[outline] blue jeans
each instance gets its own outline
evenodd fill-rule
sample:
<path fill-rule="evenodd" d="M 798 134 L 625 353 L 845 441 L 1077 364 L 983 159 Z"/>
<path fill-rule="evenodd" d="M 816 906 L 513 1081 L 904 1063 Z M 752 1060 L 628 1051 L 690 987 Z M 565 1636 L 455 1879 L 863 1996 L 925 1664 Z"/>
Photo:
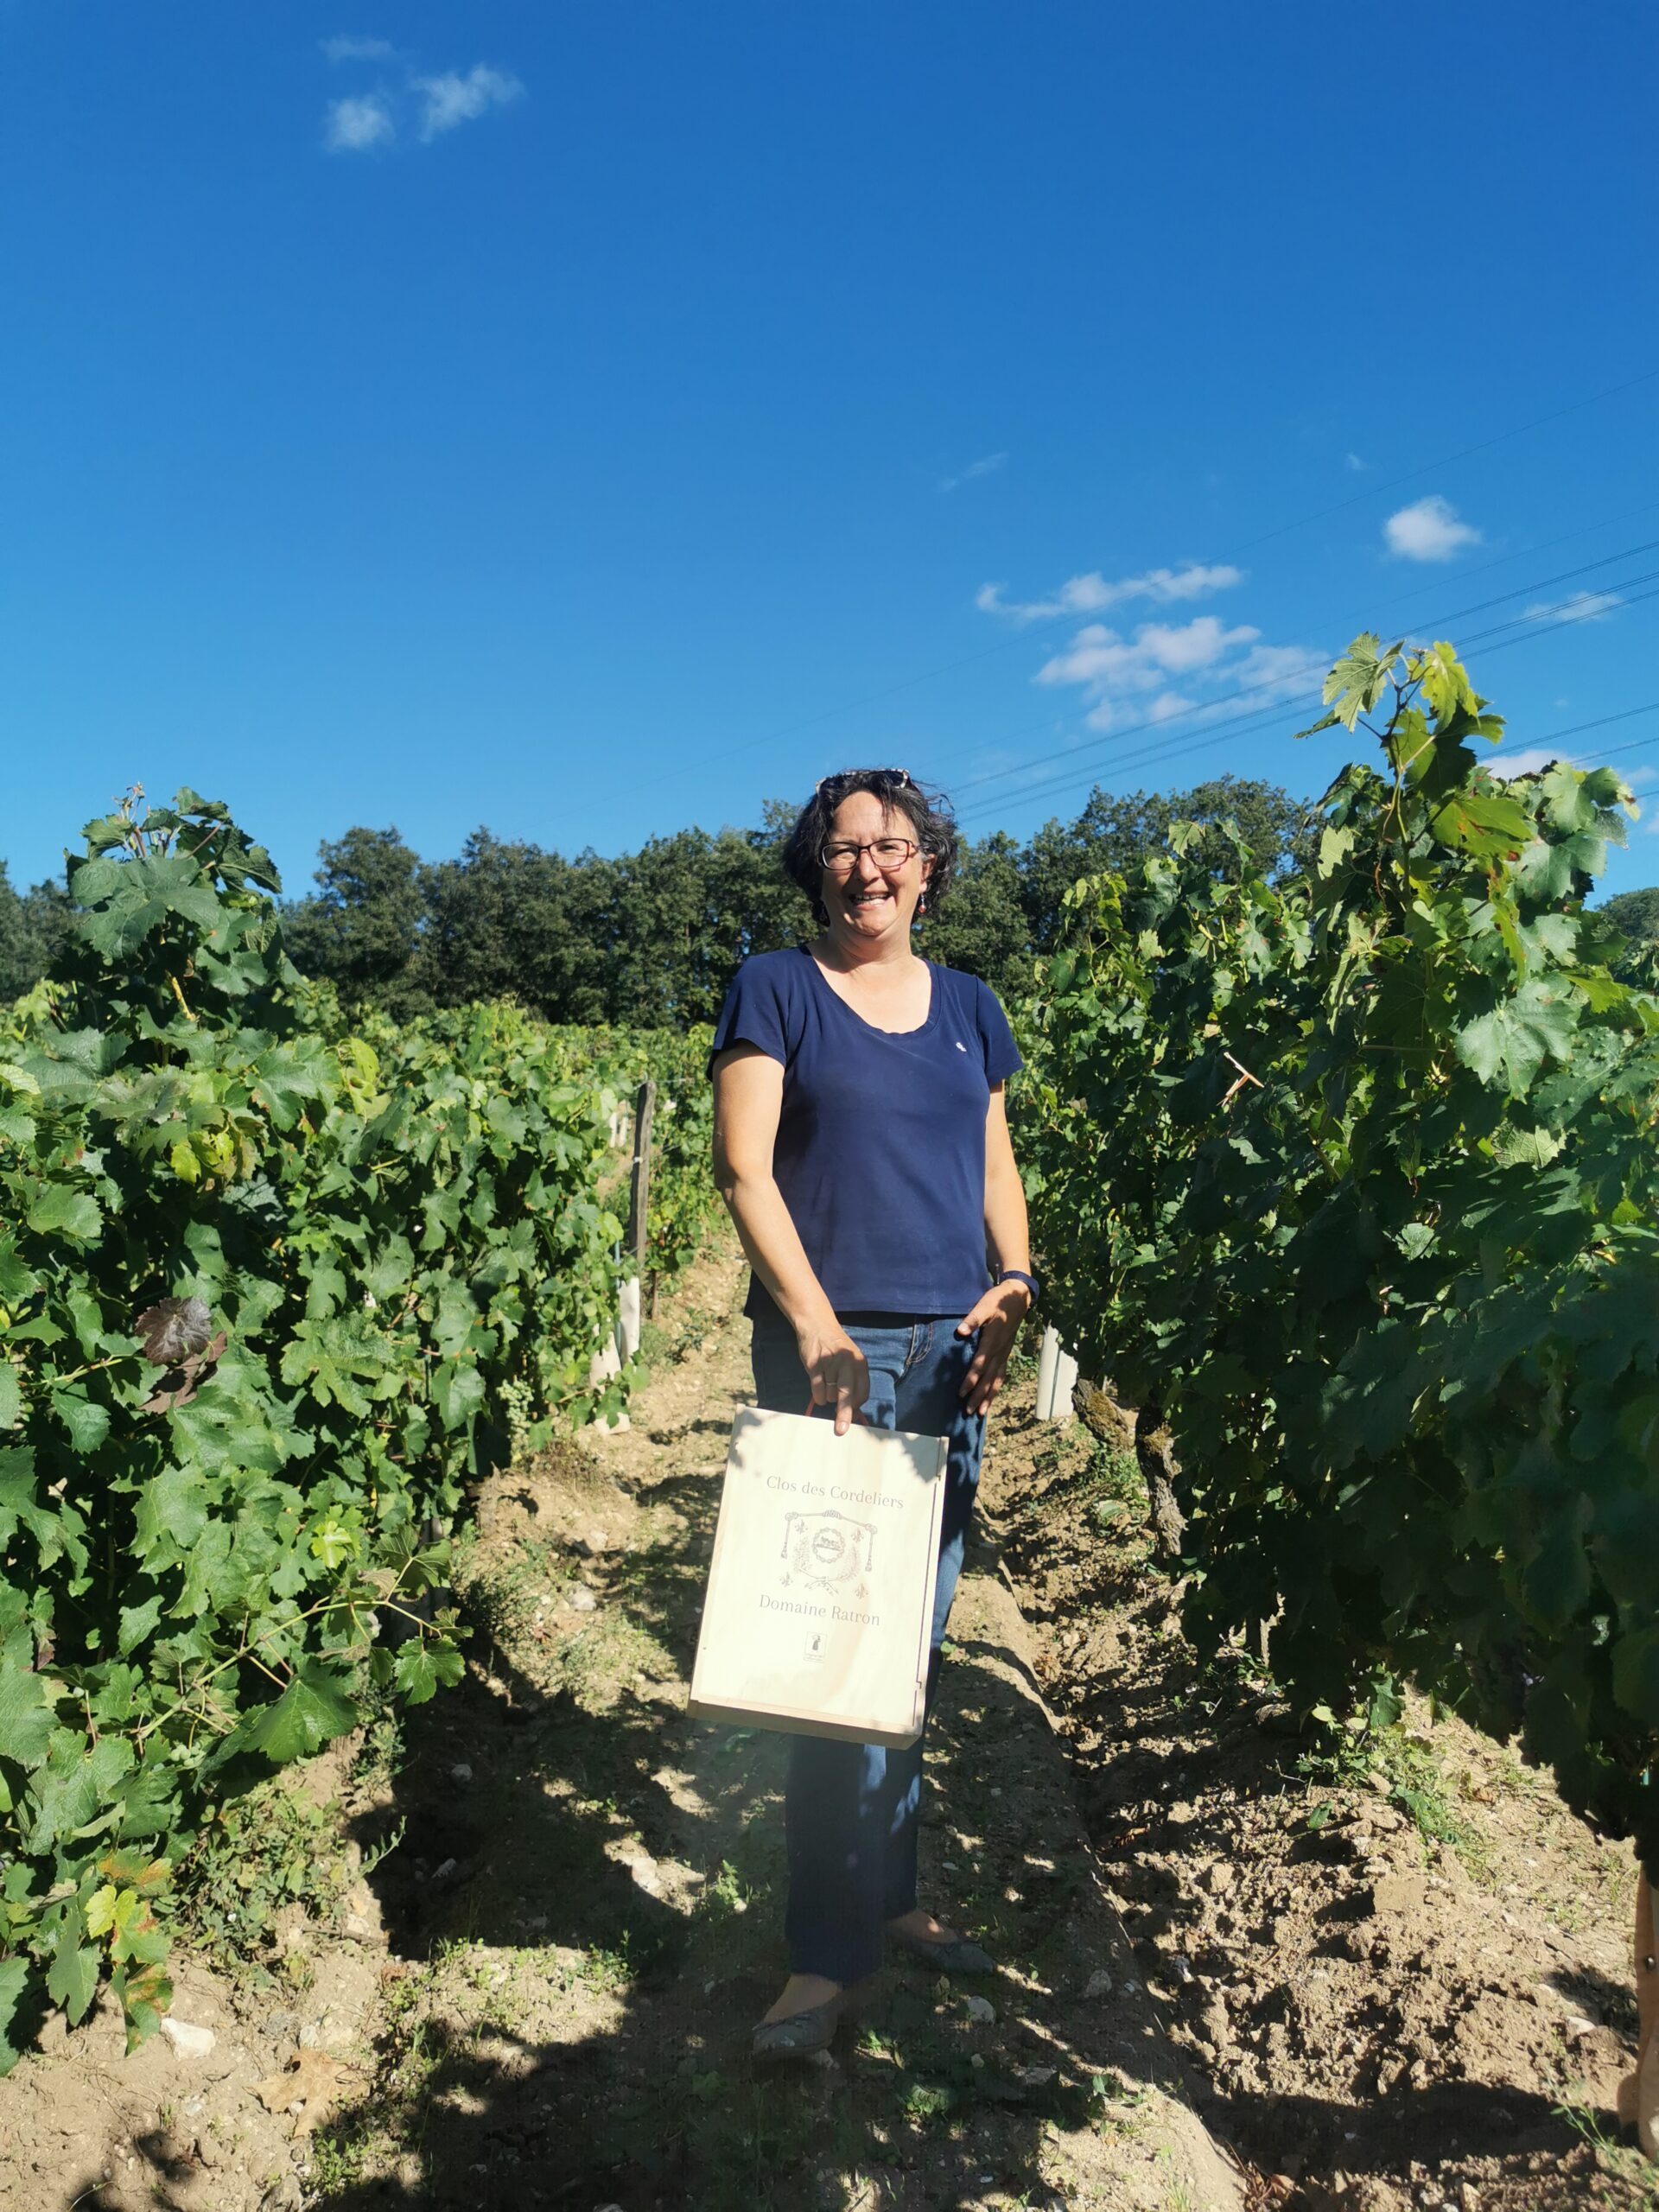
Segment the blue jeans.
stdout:
<path fill-rule="evenodd" d="M 791 1738 L 785 1799 L 789 1896 L 785 1925 L 791 1970 L 849 1984 L 874 1971 L 882 1957 L 884 1922 L 912 1910 L 917 1904 L 917 1842 L 923 1765 L 923 1739 L 903 1751 L 797 1735 Z M 860 1314 L 838 1317 L 868 1362 L 871 1390 L 861 1411 L 872 1425 L 950 1439 L 925 1706 L 931 1712 L 946 1624 L 961 1569 L 983 1448 L 985 1418 L 968 1413 L 958 1394 L 976 1346 L 954 1334 L 959 1318 Z M 807 1410 L 808 1388 L 792 1329 L 775 1311 L 754 1320 L 753 1357 L 757 1400 L 763 1408 L 799 1413 Z"/>

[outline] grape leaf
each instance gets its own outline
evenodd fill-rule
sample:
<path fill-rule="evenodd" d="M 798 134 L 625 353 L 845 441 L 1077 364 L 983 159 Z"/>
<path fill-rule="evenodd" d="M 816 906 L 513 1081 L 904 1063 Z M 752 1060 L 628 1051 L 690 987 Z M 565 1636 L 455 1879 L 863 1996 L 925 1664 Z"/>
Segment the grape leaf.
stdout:
<path fill-rule="evenodd" d="M 194 1296 L 183 1299 L 170 1296 L 137 1314 L 133 1327 L 142 1344 L 144 1357 L 152 1364 L 162 1369 L 179 1364 L 188 1357 L 205 1351 L 213 1331 L 211 1311 L 203 1300 Z"/>
<path fill-rule="evenodd" d="M 77 927 L 90 945 L 111 963 L 129 958 L 169 916 L 177 915 L 205 931 L 213 931 L 219 918 L 219 899 L 211 885 L 203 880 L 199 863 L 186 854 L 116 858 L 100 857 L 72 868 L 70 893 L 82 911 Z"/>
<path fill-rule="evenodd" d="M 8 2073 L 15 2067 L 22 2055 L 22 2049 L 11 2040 L 10 2027 L 31 1973 L 28 1958 L 15 1956 L 0 1961 L 0 2076 Z"/>
<path fill-rule="evenodd" d="M 77 1453 L 88 1454 L 103 1443 L 109 1433 L 111 1416 L 108 1408 L 92 1399 L 83 1387 L 70 1385 L 53 1389 L 49 1401 L 51 1410 L 68 1435 L 72 1447 Z"/>
<path fill-rule="evenodd" d="M 47 1980 L 48 1993 L 66 2012 L 72 2024 L 78 2024 L 88 2011 L 96 1991 L 101 1959 L 96 1945 L 86 1943 L 85 1918 L 78 1908 L 71 1907 L 61 1924 Z"/>
<path fill-rule="evenodd" d="M 104 1217 L 95 1198 L 60 1183 L 45 1186 L 29 1206 L 26 1217 L 28 1226 L 40 1235 L 60 1235 L 77 1242 L 89 1243 L 99 1237 Z"/>
<path fill-rule="evenodd" d="M 57 1722 L 41 1675 L 0 1655 L 0 1755 L 31 1770 L 39 1766 L 44 1759 Z"/>
<path fill-rule="evenodd" d="M 1576 1020 L 1575 1001 L 1567 989 L 1530 981 L 1511 997 L 1457 1031 L 1454 1047 L 1458 1058 L 1487 1084 L 1505 1089 L 1511 1096 L 1523 1096 L 1547 1059 L 1566 1060 Z"/>
<path fill-rule="evenodd" d="M 360 1716 L 348 1694 L 345 1681 L 315 1662 L 303 1662 L 276 1701 L 262 1708 L 244 1725 L 242 1741 L 278 1765 L 314 1755 L 327 1742 L 358 1726 Z"/>
<path fill-rule="evenodd" d="M 417 1704 L 429 1700 L 440 1684 L 452 1685 L 460 1680 L 465 1669 L 460 1653 L 449 1647 L 432 1647 L 424 1639 L 408 1642 L 397 1649 L 394 1667 L 394 1681 L 411 1703 Z"/>

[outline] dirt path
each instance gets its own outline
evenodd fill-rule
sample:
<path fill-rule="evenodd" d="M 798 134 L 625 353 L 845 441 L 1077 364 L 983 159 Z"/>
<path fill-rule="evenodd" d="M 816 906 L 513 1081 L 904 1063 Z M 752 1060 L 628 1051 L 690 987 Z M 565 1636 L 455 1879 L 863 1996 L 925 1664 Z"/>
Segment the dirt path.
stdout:
<path fill-rule="evenodd" d="M 395 1793 L 407 1838 L 374 1877 L 394 1964 L 372 2036 L 378 2065 L 373 2094 L 332 2134 L 312 2200 L 334 2212 L 383 2204 L 751 2208 L 1169 2207 L 1169 2212 L 1233 2212 L 1236 2185 L 1183 2101 L 1175 2066 L 1079 1835 L 1066 1769 L 1036 1688 L 1019 1613 L 985 1551 L 963 1581 L 938 1740 L 940 1789 L 924 1834 L 924 1876 L 1009 1963 L 995 1986 L 970 1991 L 901 1962 L 874 1983 L 834 2059 L 783 2078 L 751 2075 L 747 2036 L 781 1979 L 781 1738 L 687 1720 L 684 1695 L 732 1408 L 749 1390 L 740 1268 L 727 1255 L 704 1263 L 662 1318 L 657 1372 L 623 1433 L 594 1438 L 488 1486 L 466 1580 L 468 1612 L 485 1627 L 466 1688 L 426 1709 Z"/>
<path fill-rule="evenodd" d="M 922 1851 L 925 1891 L 1006 1961 L 993 1986 L 954 1986 L 900 1961 L 876 1981 L 834 2059 L 786 2079 L 751 2075 L 747 2034 L 780 1977 L 780 1738 L 687 1721 L 684 1696 L 730 1415 L 748 1389 L 739 1268 L 723 1253 L 695 1268 L 652 1332 L 653 1374 L 626 1433 L 586 1438 L 486 1484 L 458 1580 L 474 1633 L 465 1685 L 306 1772 L 293 1849 L 265 1844 L 248 1914 L 266 1897 L 262 1974 L 232 1980 L 195 1955 L 180 1958 L 175 2017 L 196 2034 L 124 2057 L 116 2020 L 47 2041 L 0 2089 L 0 2205 L 41 2212 L 301 2212 L 577 2206 L 582 2212 L 1041 2206 L 1210 2212 L 1559 2212 L 1567 2206 L 1654 2212 L 1659 2191 L 1623 2149 L 1608 2107 L 1628 2054 L 1629 1852 L 1599 1842 L 1499 1746 L 1421 1714 L 1368 1774 L 1313 1758 L 1252 1669 L 1197 1670 L 1139 1535 L 1139 1478 L 1079 1426 L 1036 1423 L 1028 1370 L 993 1428 L 982 1522 L 953 1620 Z M 343 1807 L 346 1853 L 307 1859 L 304 1837 L 334 1834 Z M 233 1945 L 241 1907 L 234 1859 L 218 1909 Z"/>

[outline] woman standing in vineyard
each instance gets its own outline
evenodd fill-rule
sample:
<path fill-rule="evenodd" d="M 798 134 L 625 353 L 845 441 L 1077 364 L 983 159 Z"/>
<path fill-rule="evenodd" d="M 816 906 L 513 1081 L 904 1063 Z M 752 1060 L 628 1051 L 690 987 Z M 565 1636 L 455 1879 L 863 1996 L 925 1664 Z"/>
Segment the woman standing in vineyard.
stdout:
<path fill-rule="evenodd" d="M 1009 1141 L 1002 1084 L 1021 1062 L 1002 1009 L 982 982 L 922 959 L 911 948 L 912 922 L 946 893 L 957 845 L 950 814 L 900 770 L 849 771 L 822 781 L 785 846 L 785 867 L 812 902 L 821 931 L 809 946 L 750 957 L 735 977 L 713 1039 L 716 1177 L 754 1272 L 748 1299 L 757 1401 L 764 1408 L 831 1412 L 840 1433 L 855 1419 L 950 1440 L 928 1689 L 930 1705 L 977 1481 L 988 1410 L 998 1393 L 1020 1324 L 1034 1299 L 1024 1197 Z M 994 1972 L 991 1958 L 917 1904 L 916 1853 L 923 1745 L 899 1751 L 800 1736 L 791 1738 L 786 1796 L 791 1978 L 753 2037 L 757 2056 L 805 2056 L 829 2044 L 848 1987 L 879 1965 L 885 1937 L 949 1972 Z"/>

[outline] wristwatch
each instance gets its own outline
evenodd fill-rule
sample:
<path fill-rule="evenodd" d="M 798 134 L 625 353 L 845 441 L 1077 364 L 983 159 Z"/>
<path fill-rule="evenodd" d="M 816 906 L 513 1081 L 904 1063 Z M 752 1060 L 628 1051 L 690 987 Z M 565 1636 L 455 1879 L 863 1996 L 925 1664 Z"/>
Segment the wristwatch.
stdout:
<path fill-rule="evenodd" d="M 1001 1269 L 997 1278 L 998 1285 L 1009 1281 L 1016 1281 L 1024 1284 L 1030 1293 L 1032 1306 L 1035 1306 L 1040 1296 L 1040 1283 L 1035 1275 L 1022 1270 L 1012 1268 Z"/>

